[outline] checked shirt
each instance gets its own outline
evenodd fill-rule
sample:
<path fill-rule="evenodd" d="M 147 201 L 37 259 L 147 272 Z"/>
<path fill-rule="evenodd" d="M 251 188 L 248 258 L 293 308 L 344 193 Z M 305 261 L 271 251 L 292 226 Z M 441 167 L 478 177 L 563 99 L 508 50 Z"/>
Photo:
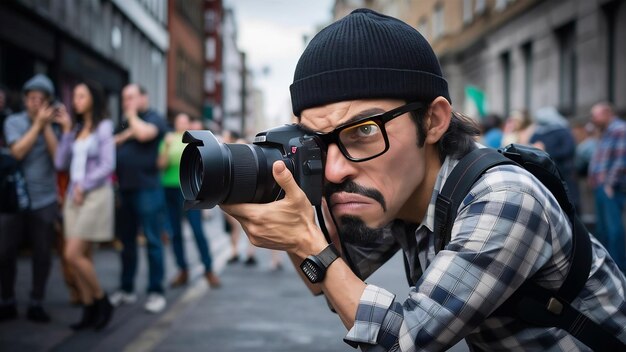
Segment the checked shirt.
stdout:
<path fill-rule="evenodd" d="M 572 235 L 567 218 L 550 192 L 527 171 L 511 165 L 497 166 L 486 172 L 473 187 L 460 206 L 452 231 L 451 242 L 435 256 L 433 229 L 436 196 L 457 161 L 447 158 L 440 170 L 426 216 L 415 232 L 415 242 L 402 240 L 406 233 L 395 233 L 410 267 L 423 270 L 423 274 L 404 300 L 399 300 L 394 294 L 374 285 L 368 285 L 362 295 L 353 326 L 343 340 L 366 351 L 429 351 L 446 350 L 464 338 L 470 347 L 477 350 L 502 351 L 518 350 L 551 351 L 589 350 L 565 331 L 555 328 L 534 327 L 508 317 L 490 317 L 491 313 L 498 307 L 529 277 L 533 277 L 539 285 L 556 291 L 561 285 L 570 266 L 569 258 Z M 592 237 L 593 256 L 590 277 L 585 287 L 573 302 L 575 307 L 626 342 L 626 280 L 601 244 Z"/>

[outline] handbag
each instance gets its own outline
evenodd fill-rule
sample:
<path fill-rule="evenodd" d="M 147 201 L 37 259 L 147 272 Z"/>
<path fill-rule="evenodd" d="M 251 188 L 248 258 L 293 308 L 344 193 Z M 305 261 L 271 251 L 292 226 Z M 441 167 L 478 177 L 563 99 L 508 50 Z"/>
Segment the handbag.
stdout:
<path fill-rule="evenodd" d="M 19 161 L 13 157 L 7 147 L 0 150 L 0 213 L 11 213 L 22 212 L 30 209 L 30 197 L 27 189 L 26 180 Z"/>

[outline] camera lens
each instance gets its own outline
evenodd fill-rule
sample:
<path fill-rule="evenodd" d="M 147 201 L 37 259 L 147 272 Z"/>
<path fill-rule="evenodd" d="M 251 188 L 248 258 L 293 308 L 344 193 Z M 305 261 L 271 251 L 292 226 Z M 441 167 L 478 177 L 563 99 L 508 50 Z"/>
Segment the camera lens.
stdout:
<path fill-rule="evenodd" d="M 275 182 L 271 172 L 273 163 L 278 160 L 285 161 L 288 167 L 292 168 L 290 160 L 285 160 L 282 151 L 275 147 L 263 147 L 252 144 L 220 144 L 210 131 L 187 131 L 183 138 L 183 142 L 188 143 L 181 157 L 180 180 L 186 208 L 211 208 L 218 204 L 251 203 L 267 203 L 277 199 L 281 189 Z"/>

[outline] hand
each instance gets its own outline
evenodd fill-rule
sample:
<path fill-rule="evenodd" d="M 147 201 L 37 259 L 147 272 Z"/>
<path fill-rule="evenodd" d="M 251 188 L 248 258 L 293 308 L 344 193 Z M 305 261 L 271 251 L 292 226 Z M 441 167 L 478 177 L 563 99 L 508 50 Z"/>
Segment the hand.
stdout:
<path fill-rule="evenodd" d="M 75 205 L 80 206 L 83 204 L 84 200 L 84 193 L 81 187 L 80 186 L 76 186 L 73 191 L 73 200 Z"/>
<path fill-rule="evenodd" d="M 125 142 L 133 137 L 132 129 L 128 128 L 115 135 L 114 137 L 116 145 L 119 145 Z"/>
<path fill-rule="evenodd" d="M 62 128 L 63 132 L 66 133 L 70 132 L 72 127 L 72 121 L 64 105 L 60 105 L 58 108 L 57 112 L 54 117 L 54 122 L 58 123 Z"/>
<path fill-rule="evenodd" d="M 42 107 L 38 110 L 38 111 L 35 117 L 34 122 L 38 127 L 42 128 L 49 124 L 53 119 L 55 115 L 55 110 L 53 106 L 51 105 L 47 105 Z"/>
<path fill-rule="evenodd" d="M 614 192 L 613 188 L 609 185 L 605 185 L 604 187 L 604 191 L 608 198 L 612 199 L 614 196 Z"/>
<path fill-rule="evenodd" d="M 273 177 L 285 193 L 285 197 L 281 200 L 266 204 L 246 204 L 220 205 L 222 209 L 240 222 L 251 243 L 256 246 L 270 249 L 283 250 L 293 254 L 302 259 L 312 254 L 316 254 L 322 251 L 327 245 L 322 233 L 315 221 L 313 208 L 303 191 L 299 188 L 290 172 L 282 161 L 278 161 L 273 164 Z"/>

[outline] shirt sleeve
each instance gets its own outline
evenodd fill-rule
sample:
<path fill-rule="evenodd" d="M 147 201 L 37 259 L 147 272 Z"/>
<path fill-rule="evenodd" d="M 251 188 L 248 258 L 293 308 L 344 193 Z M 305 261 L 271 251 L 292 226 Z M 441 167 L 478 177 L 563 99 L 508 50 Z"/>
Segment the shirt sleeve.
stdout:
<path fill-rule="evenodd" d="M 83 190 L 88 191 L 102 184 L 106 178 L 111 177 L 112 174 L 115 168 L 116 159 L 115 148 L 115 143 L 113 135 L 113 126 L 111 120 L 105 120 L 100 123 L 96 132 L 96 137 L 98 141 L 98 162 L 95 167 L 87 172 L 82 183 Z"/>
<path fill-rule="evenodd" d="M 608 168 L 606 177 L 605 184 L 613 187 L 618 185 L 622 182 L 621 179 L 626 171 L 626 129 L 620 129 L 613 132 L 610 138 L 613 145 L 611 153 L 614 154 L 610 156 L 611 160 L 609 163 L 610 167 Z"/>
<path fill-rule="evenodd" d="M 23 136 L 26 131 L 22 130 L 19 125 L 19 119 L 15 116 L 10 116 L 5 119 L 4 124 L 4 132 L 7 145 L 11 146 L 11 145 L 19 140 Z"/>
<path fill-rule="evenodd" d="M 347 343 L 360 346 L 363 351 L 393 351 L 446 350 L 471 333 L 527 279 L 539 270 L 551 257 L 552 249 L 549 237 L 550 226 L 541 201 L 524 191 L 506 189 L 498 190 L 485 186 L 484 194 L 477 196 L 469 194 L 456 219 L 452 232 L 452 240 L 445 249 L 437 254 L 415 286 L 411 288 L 408 299 L 401 304 L 389 292 L 372 285 L 368 286 L 362 295 L 353 326 L 345 337 Z"/>
<path fill-rule="evenodd" d="M 72 148 L 72 145 L 75 138 L 75 132 L 69 132 L 63 134 L 61 138 L 56 152 L 54 161 L 56 169 L 60 171 L 64 171 L 68 169 L 70 164 Z"/>

